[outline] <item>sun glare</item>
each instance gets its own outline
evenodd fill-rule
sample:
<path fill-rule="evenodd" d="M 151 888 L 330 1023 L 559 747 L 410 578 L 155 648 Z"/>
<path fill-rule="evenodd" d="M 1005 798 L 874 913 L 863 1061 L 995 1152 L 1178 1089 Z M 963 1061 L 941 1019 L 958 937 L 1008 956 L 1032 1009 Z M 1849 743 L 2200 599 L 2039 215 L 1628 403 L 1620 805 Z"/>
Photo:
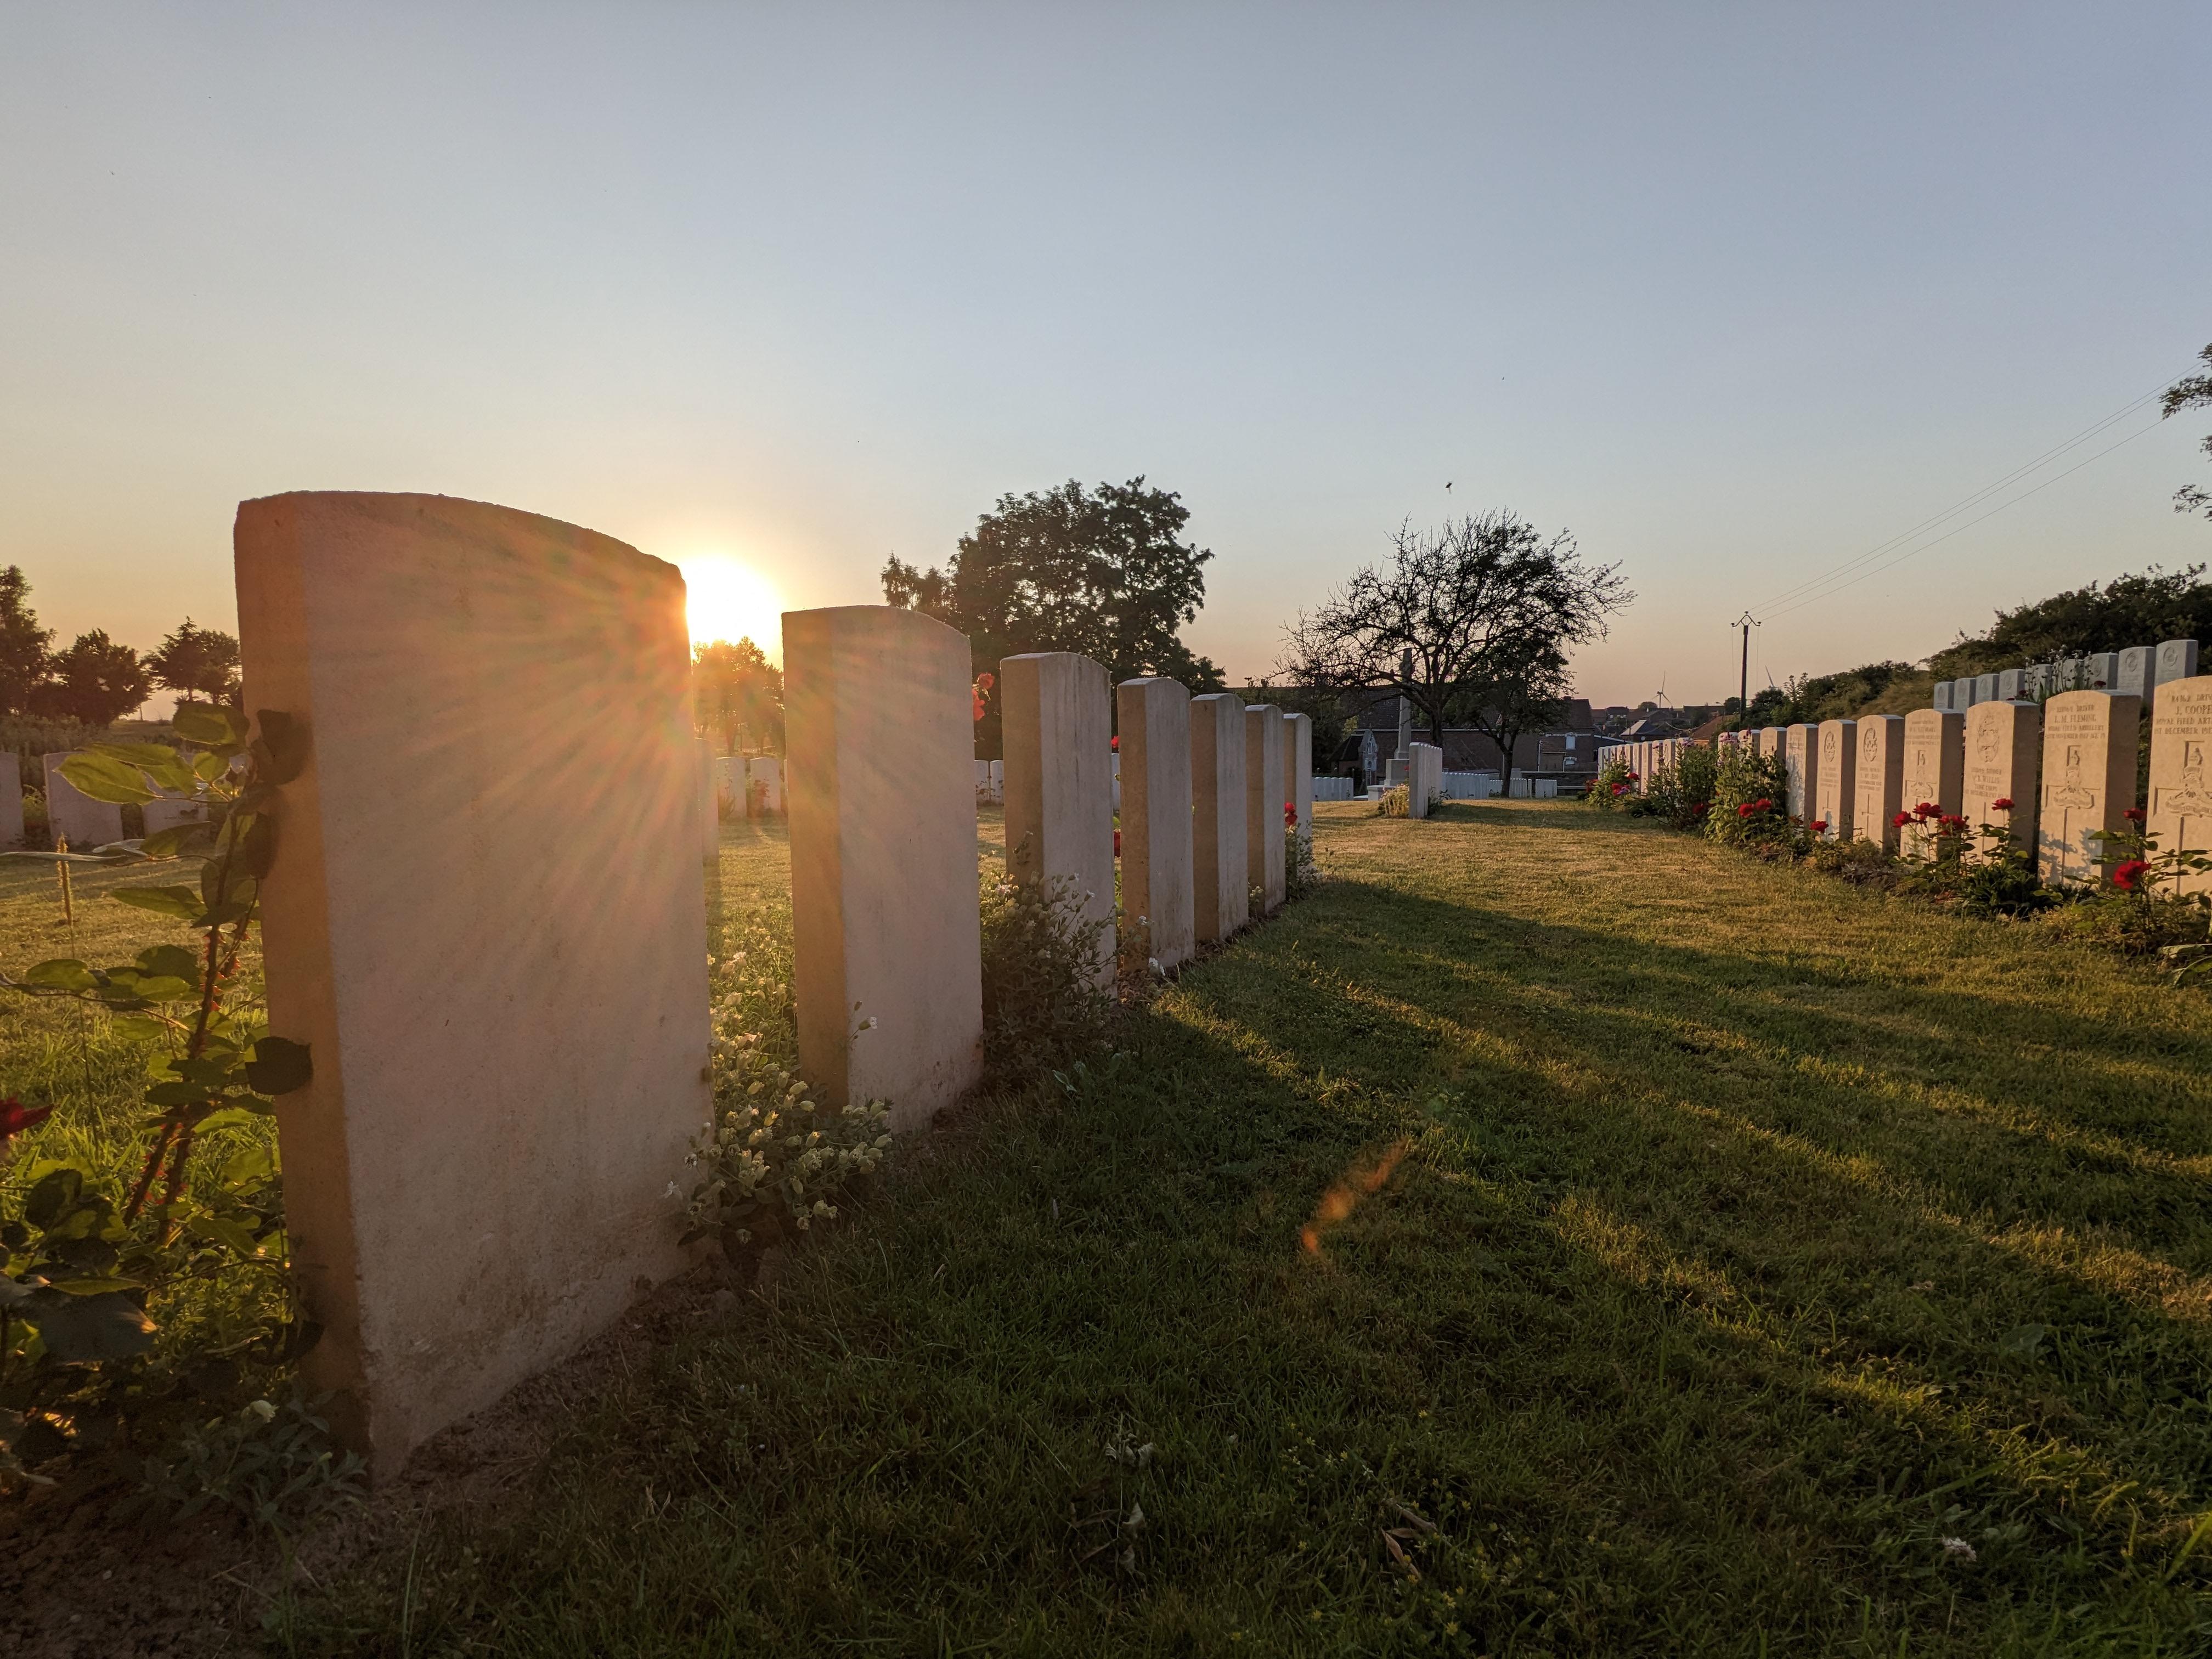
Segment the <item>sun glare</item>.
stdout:
<path fill-rule="evenodd" d="M 694 645 L 717 640 L 735 641 L 749 637 L 772 659 L 780 659 L 782 599 L 772 584 L 749 566 L 726 555 L 711 554 L 678 560 L 687 586 L 687 618 L 690 635 Z"/>

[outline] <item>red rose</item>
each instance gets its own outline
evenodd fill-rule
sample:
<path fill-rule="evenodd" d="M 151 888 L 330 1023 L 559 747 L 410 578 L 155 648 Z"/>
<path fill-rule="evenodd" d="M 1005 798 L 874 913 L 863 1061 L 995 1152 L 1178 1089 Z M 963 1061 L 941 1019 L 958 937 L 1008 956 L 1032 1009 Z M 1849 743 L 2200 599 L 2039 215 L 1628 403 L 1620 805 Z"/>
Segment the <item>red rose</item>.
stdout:
<path fill-rule="evenodd" d="M 1903 828 L 1912 822 L 1912 814 L 1899 810 L 1892 819 L 1893 827 Z"/>
<path fill-rule="evenodd" d="M 1118 752 L 1119 742 L 1118 733 L 1109 739 L 1109 748 L 1113 750 Z"/>
<path fill-rule="evenodd" d="M 1121 831 L 1117 828 L 1113 831 L 1114 842 L 1114 854 L 1118 859 L 1121 854 Z"/>
<path fill-rule="evenodd" d="M 1991 810 L 2008 811 L 2013 809 L 2014 803 L 2009 797 L 2002 797 L 1990 801 Z"/>
<path fill-rule="evenodd" d="M 1828 827 L 1826 820 L 1813 820 L 1808 827 L 1810 830 L 1816 833 L 1824 832 Z"/>
<path fill-rule="evenodd" d="M 2123 817 L 2129 820 L 2139 822 L 2145 820 L 2146 815 L 2144 809 L 2136 807 L 2131 807 L 2124 810 Z"/>
<path fill-rule="evenodd" d="M 2145 860 L 2131 859 L 2120 863 L 2112 872 L 2112 879 L 2115 885 L 2124 890 L 2135 891 L 2142 878 L 2150 866 Z"/>
<path fill-rule="evenodd" d="M 994 675 L 987 671 L 979 675 L 975 683 L 981 692 L 988 693 L 992 690 L 995 684 Z"/>
<path fill-rule="evenodd" d="M 47 1118 L 53 1109 L 52 1105 L 24 1108 L 16 1097 L 0 1100 L 0 1146 L 21 1132 L 35 1127 Z"/>
<path fill-rule="evenodd" d="M 1286 801 L 1284 805 L 1285 821 L 1286 828 L 1296 828 L 1297 820 L 1297 810 L 1294 803 Z"/>

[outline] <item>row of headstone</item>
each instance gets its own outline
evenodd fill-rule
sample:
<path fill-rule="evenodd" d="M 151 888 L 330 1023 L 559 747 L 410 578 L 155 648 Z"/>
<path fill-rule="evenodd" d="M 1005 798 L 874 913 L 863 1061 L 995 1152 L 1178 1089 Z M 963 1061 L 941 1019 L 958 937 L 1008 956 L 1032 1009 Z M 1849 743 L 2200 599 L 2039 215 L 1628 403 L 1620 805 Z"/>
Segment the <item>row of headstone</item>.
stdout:
<path fill-rule="evenodd" d="M 428 1437 L 574 1350 L 690 1259 L 678 1245 L 686 1154 L 713 1118 L 705 890 L 686 848 L 722 781 L 692 730 L 684 582 L 675 568 L 597 533 L 523 513 L 438 496 L 306 493 L 243 503 L 234 536 L 246 707 L 285 711 L 313 735 L 306 769 L 281 787 L 276 859 L 262 886 L 270 1029 L 312 1049 L 313 1081 L 277 1103 L 289 1235 L 308 1310 L 326 1334 L 304 1360 L 307 1384 L 382 1480 Z M 969 641 L 934 617 L 885 606 L 787 612 L 783 634 L 794 990 L 800 1067 L 825 1103 L 886 1100 L 895 1133 L 920 1128 L 981 1079 L 982 1021 Z M 1150 954 L 1169 966 L 1285 897 L 1285 813 L 1311 824 L 1310 722 L 1155 678 L 1122 684 L 1122 915 L 1146 918 Z M 1017 879 L 1073 880 L 1094 919 L 1111 921 L 1115 892 L 1106 672 L 1094 661 L 1057 653 L 1003 663 L 1008 866 Z M 393 848 L 406 848 L 407 881 L 391 882 Z"/>
<path fill-rule="evenodd" d="M 2094 653 L 1935 684 L 1932 706 L 1939 711 L 1963 713 L 1984 702 L 2043 701 L 2052 696 L 2075 690 L 2106 690 L 2136 696 L 2146 709 L 2154 709 L 2160 687 L 2198 675 L 2199 646 L 2196 640 L 2178 640 L 2112 653 Z"/>
<path fill-rule="evenodd" d="M 975 793 L 978 801 L 994 803 L 1003 802 L 1005 794 L 1004 761 L 988 761 L 978 759 L 974 762 Z"/>
<path fill-rule="evenodd" d="M 2117 834 L 2129 828 L 2128 811 L 2137 805 L 2136 765 L 2143 700 L 2134 692 L 2086 690 L 1975 703 L 1963 711 L 1934 708 L 1742 733 L 1763 754 L 1782 754 L 1787 779 L 1786 811 L 1828 840 L 1876 842 L 1890 851 L 1923 852 L 1937 830 L 1915 814 L 1923 803 L 1966 823 L 1978 849 L 1987 852 L 1996 839 L 1984 826 L 2008 829 L 2014 846 L 2032 850 L 2041 879 L 2057 884 L 2086 884 L 2103 879 L 2114 859 L 2091 833 Z M 2151 712 L 2150 781 L 2144 826 L 2162 854 L 2179 851 L 2212 853 L 2212 780 L 2205 763 L 2212 742 L 2212 675 L 2163 682 Z M 2178 891 L 2212 890 L 2212 875 L 2183 874 Z"/>

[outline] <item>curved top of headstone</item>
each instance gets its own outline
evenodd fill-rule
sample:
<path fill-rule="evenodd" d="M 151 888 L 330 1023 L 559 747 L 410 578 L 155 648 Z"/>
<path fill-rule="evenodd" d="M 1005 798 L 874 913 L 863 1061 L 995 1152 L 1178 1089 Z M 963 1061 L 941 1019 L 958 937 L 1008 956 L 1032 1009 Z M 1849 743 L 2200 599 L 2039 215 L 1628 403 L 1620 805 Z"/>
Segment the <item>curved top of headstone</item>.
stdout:
<path fill-rule="evenodd" d="M 525 510 L 466 499 L 428 493 L 302 490 L 244 500 L 238 504 L 235 523 L 279 520 L 287 515 L 349 515 L 374 523 L 399 526 L 412 520 L 432 520 L 448 531 L 475 532 L 491 544 L 504 540 L 501 530 L 542 542 L 566 543 L 599 556 L 625 556 L 660 568 L 678 583 L 683 579 L 678 567 L 604 533 Z"/>

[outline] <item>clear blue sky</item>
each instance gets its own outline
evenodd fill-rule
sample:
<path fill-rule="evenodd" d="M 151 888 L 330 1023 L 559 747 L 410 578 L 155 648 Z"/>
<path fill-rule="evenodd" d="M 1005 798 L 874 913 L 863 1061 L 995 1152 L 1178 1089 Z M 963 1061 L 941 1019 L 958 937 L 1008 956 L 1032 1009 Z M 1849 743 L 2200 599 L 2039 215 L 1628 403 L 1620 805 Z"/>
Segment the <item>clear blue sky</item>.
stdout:
<path fill-rule="evenodd" d="M 726 554 L 794 605 L 873 601 L 884 556 L 937 560 L 1000 492 L 1141 473 L 1182 493 L 1215 561 L 1194 642 L 1239 677 L 1271 665 L 1282 620 L 1381 547 L 1401 518 L 1506 505 L 1623 564 L 1641 599 L 1577 668 L 1600 701 L 1711 698 L 1735 690 L 1735 615 L 1941 510 L 2180 374 L 2212 334 L 2212 7 L 2082 5 L 914 6 L 13 4 L 0 27 L 0 560 L 24 565 L 47 621 L 148 646 L 184 614 L 229 624 L 228 523 L 237 499 L 294 488 L 420 489 L 495 501 L 580 522 L 686 563 Z M 1929 652 L 2005 605 L 2118 570 L 2212 554 L 2212 526 L 2169 511 L 2177 485 L 2212 483 L 2202 417 L 2176 420 L 1884 575 L 1772 621 L 1754 637 L 1753 679 Z M 730 580 L 733 616 L 776 603 Z"/>

